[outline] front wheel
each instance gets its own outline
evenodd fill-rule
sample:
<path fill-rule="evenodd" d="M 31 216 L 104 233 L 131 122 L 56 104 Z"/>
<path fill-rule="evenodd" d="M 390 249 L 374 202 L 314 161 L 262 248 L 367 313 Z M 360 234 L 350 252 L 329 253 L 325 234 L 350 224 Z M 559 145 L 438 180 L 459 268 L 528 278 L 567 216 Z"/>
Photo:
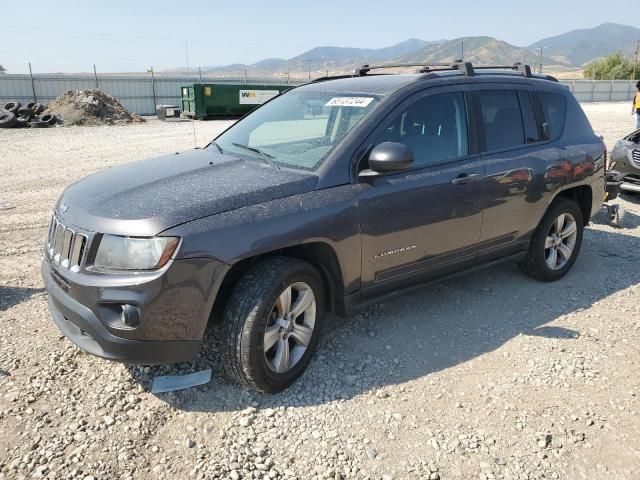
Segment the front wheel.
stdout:
<path fill-rule="evenodd" d="M 259 263 L 245 273 L 234 289 L 225 310 L 224 318 L 226 370 L 233 379 L 246 386 L 262 392 L 274 393 L 285 389 L 303 373 L 317 344 L 321 329 L 324 311 L 324 295 L 322 282 L 316 270 L 307 262 L 287 257 L 273 257 Z"/>
<path fill-rule="evenodd" d="M 574 201 L 564 198 L 557 198 L 545 215 L 534 233 L 526 256 L 520 265 L 522 270 L 529 276 L 535 279 L 550 282 L 562 278 L 572 267 L 579 253 L 583 236 L 584 224 L 583 218 L 580 208 Z"/>

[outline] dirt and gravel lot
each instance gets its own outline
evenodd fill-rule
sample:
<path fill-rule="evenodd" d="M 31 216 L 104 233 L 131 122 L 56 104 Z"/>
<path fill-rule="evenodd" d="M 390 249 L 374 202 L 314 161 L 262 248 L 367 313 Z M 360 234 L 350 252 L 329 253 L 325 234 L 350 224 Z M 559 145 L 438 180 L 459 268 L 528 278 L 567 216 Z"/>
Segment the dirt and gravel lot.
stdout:
<path fill-rule="evenodd" d="M 626 228 L 612 229 L 599 216 L 585 234 L 582 253 L 571 273 L 555 284 L 538 283 L 521 275 L 515 265 L 507 264 L 437 284 L 380 304 L 346 320 L 332 319 L 307 373 L 288 391 L 275 396 L 255 395 L 229 383 L 221 376 L 215 326 L 208 334 L 209 344 L 194 362 L 168 367 L 126 367 L 83 354 L 61 335 L 50 320 L 39 269 L 47 222 L 53 203 L 66 185 L 94 171 L 149 156 L 187 149 L 200 145 L 227 126 L 229 122 L 166 123 L 151 121 L 141 125 L 0 131 L 0 416 L 0 479 L 44 478 L 55 479 L 315 478 L 426 479 L 640 479 L 640 286 L 640 199 L 627 196 L 619 202 L 627 209 Z M 627 104 L 585 105 L 593 124 L 609 145 L 634 127 Z M 196 371 L 210 366 L 215 374 L 210 384 L 176 393 L 153 395 L 148 391 L 154 374 Z"/>

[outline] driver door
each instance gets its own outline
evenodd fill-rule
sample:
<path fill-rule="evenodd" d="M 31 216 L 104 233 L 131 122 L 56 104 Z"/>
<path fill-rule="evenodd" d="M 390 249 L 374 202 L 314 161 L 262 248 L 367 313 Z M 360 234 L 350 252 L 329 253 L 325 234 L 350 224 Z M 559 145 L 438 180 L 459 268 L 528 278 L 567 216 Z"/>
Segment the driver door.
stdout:
<path fill-rule="evenodd" d="M 469 142 L 469 131 L 473 131 L 473 116 L 468 115 L 468 96 L 460 90 L 434 88 L 415 94 L 400 104 L 370 137 L 370 147 L 388 141 L 403 143 L 412 149 L 416 161 L 411 169 L 383 176 L 358 179 L 364 185 L 358 204 L 362 236 L 362 295 L 376 294 L 473 265 L 477 256 L 482 226 L 482 203 L 484 167 L 474 142 Z M 369 168 L 364 158 L 358 170 Z"/>

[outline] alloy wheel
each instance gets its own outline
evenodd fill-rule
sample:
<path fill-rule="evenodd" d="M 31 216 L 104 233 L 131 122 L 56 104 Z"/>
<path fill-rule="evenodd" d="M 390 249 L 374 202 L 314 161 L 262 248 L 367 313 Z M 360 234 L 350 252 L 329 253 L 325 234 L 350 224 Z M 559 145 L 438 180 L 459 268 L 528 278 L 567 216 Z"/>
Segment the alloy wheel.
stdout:
<path fill-rule="evenodd" d="M 552 270 L 558 270 L 564 267 L 571 257 L 575 248 L 578 231 L 575 218 L 569 213 L 561 213 L 552 224 L 545 241 L 545 259 L 548 267 Z"/>
<path fill-rule="evenodd" d="M 287 372 L 297 364 L 303 356 L 311 342 L 315 325 L 316 313 L 316 300 L 313 291 L 309 285 L 303 282 L 296 282 L 289 286 L 280 294 L 273 307 L 264 334 L 263 346 L 266 363 L 271 370 L 280 374 Z"/>

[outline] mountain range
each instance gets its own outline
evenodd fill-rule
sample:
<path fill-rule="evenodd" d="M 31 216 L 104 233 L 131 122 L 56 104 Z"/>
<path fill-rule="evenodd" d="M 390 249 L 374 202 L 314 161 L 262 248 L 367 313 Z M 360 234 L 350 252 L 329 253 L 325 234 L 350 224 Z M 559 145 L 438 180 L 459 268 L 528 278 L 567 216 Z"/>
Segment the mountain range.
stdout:
<path fill-rule="evenodd" d="M 284 72 L 317 74 L 350 72 L 356 66 L 368 63 L 448 63 L 460 58 L 479 64 L 509 64 L 520 62 L 538 65 L 541 47 L 544 66 L 562 69 L 579 69 L 589 62 L 616 51 L 631 54 L 635 42 L 640 41 L 640 28 L 612 23 L 606 23 L 594 28 L 573 30 L 563 34 L 542 39 L 528 46 L 520 47 L 490 36 L 479 36 L 427 41 L 413 38 L 389 47 L 375 49 L 323 46 L 314 48 L 290 59 L 268 58 L 249 65 L 241 64 L 202 68 L 203 72 L 222 73 L 235 73 L 247 69 L 253 74 L 283 74 Z"/>

